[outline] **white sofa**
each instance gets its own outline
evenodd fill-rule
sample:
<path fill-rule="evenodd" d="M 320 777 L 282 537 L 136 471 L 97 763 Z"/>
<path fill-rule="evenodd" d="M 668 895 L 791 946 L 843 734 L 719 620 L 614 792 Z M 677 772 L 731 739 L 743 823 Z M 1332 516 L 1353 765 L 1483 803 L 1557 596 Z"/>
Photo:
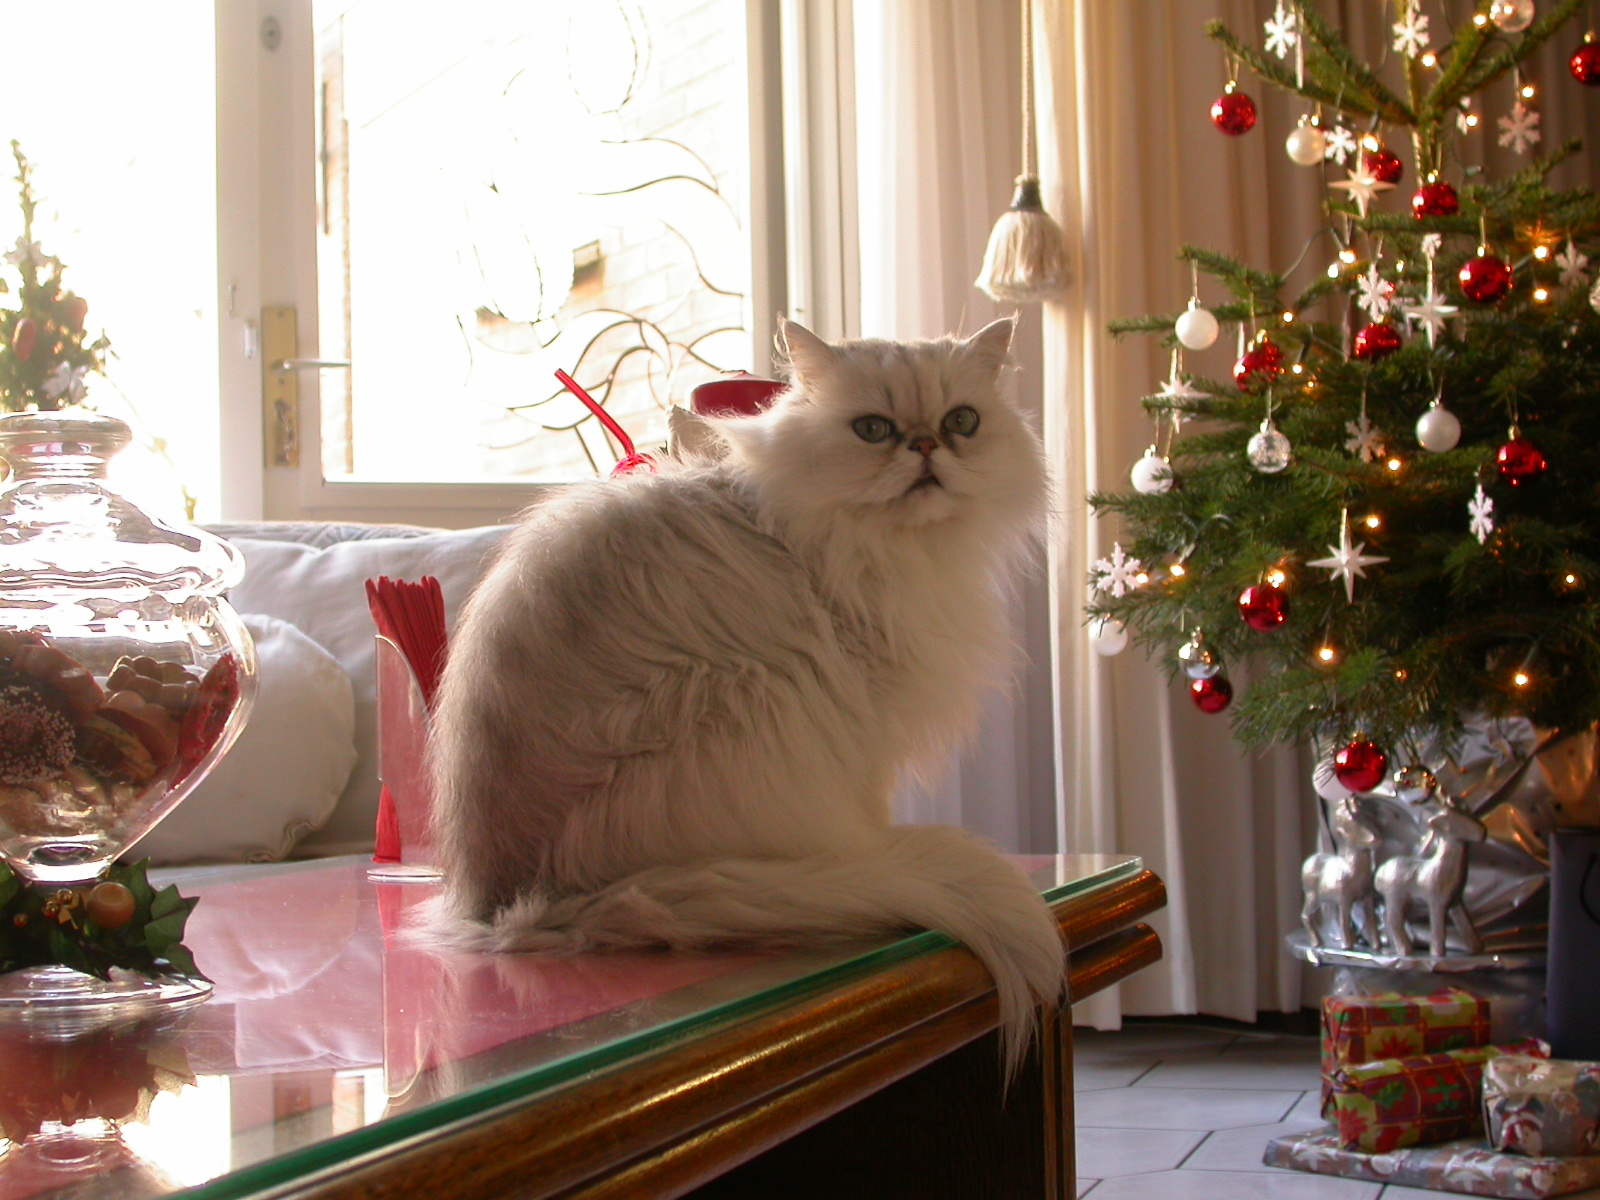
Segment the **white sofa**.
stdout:
<path fill-rule="evenodd" d="M 372 624 L 364 581 L 380 575 L 413 580 L 428 574 L 440 579 L 451 626 L 509 527 L 501 526 L 449 531 L 400 526 L 306 523 L 254 523 L 210 526 L 242 550 L 248 573 L 230 597 L 255 635 L 261 660 L 257 705 L 239 740 L 217 769 L 132 852 L 163 865 L 228 861 L 252 861 L 371 852 L 378 796 Z"/>

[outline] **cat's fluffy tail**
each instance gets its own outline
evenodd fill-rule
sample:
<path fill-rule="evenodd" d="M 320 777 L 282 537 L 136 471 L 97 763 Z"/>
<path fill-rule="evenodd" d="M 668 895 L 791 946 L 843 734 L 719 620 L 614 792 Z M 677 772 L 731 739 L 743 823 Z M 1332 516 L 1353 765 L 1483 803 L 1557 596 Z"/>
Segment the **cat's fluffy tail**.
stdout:
<path fill-rule="evenodd" d="M 1064 989 L 1065 948 L 1056 923 L 1040 895 L 1023 874 L 983 842 L 959 829 L 939 825 L 888 829 L 872 847 L 793 860 L 733 859 L 647 869 L 591 894 L 555 898 L 527 895 L 496 913 L 490 925 L 456 926 L 455 937 L 481 949 L 578 951 L 591 948 L 654 945 L 698 947 L 720 944 L 809 944 L 917 926 L 941 931 L 967 945 L 991 971 L 997 986 L 1007 1071 L 1014 1070 L 1032 1037 L 1034 1002 L 1057 1003 Z"/>

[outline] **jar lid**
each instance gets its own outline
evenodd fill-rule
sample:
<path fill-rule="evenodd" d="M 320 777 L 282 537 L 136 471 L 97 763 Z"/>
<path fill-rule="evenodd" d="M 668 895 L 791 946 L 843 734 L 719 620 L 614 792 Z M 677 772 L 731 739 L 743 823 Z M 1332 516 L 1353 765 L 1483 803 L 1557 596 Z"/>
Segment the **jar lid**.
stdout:
<path fill-rule="evenodd" d="M 0 455 L 11 468 L 13 477 L 0 489 L 0 598 L 32 604 L 58 604 L 94 596 L 132 602 L 154 595 L 176 603 L 194 595 L 219 595 L 243 578 L 243 557 L 227 542 L 190 524 L 153 517 L 106 485 L 107 461 L 133 440 L 126 422 L 77 407 L 56 411 L 11 413 L 0 416 Z"/>

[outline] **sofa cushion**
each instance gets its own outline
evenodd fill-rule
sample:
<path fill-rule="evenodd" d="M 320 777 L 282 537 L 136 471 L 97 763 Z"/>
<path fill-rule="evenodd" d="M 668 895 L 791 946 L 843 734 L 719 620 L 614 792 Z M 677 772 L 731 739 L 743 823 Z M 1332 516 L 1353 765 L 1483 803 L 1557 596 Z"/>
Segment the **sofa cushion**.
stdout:
<path fill-rule="evenodd" d="M 302 842 L 302 852 L 324 854 L 364 852 L 372 846 L 379 793 L 373 655 L 374 629 L 365 592 L 365 580 L 382 575 L 411 581 L 428 574 L 439 578 L 451 626 L 509 527 L 492 527 L 346 540 L 319 547 L 305 543 L 241 537 L 231 539 L 246 559 L 246 576 L 229 597 L 240 613 L 261 613 L 289 621 L 329 651 L 347 671 L 354 685 L 356 765 L 333 816 L 319 832 Z"/>
<path fill-rule="evenodd" d="M 257 699 L 244 730 L 226 756 L 183 802 L 139 842 L 131 857 L 151 857 L 158 865 L 217 861 L 272 861 L 284 858 L 303 835 L 328 821 L 356 763 L 354 699 L 350 676 L 331 654 L 291 624 L 254 613 L 243 617 L 258 652 Z"/>

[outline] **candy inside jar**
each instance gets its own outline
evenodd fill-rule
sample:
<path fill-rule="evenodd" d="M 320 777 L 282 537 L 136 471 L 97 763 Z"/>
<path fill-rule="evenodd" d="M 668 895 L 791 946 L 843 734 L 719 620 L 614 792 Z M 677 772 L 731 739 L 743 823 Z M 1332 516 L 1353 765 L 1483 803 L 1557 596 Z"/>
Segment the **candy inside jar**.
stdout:
<path fill-rule="evenodd" d="M 15 475 L 0 492 L 0 853 L 17 872 L 39 884 L 87 884 L 190 792 L 238 734 L 252 700 L 255 662 L 249 635 L 222 595 L 243 573 L 237 552 L 209 533 L 147 515 L 104 485 L 106 460 L 130 438 L 126 424 L 93 413 L 68 411 L 0 416 L 0 449 Z"/>

